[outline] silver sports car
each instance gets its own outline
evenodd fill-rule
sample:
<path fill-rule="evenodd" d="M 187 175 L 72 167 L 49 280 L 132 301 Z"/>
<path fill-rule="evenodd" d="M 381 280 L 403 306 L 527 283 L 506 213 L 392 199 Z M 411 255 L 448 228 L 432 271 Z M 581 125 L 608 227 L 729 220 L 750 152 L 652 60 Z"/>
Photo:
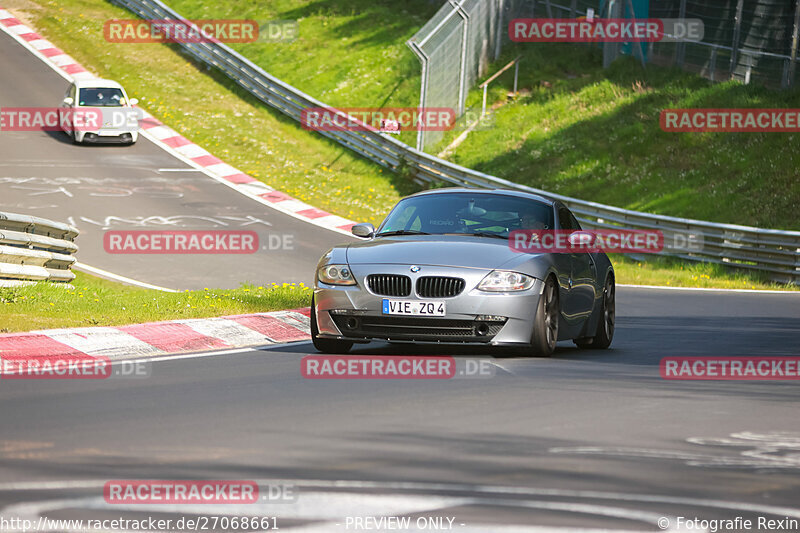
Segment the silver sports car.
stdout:
<path fill-rule="evenodd" d="M 397 204 L 377 230 L 369 223 L 355 225 L 351 232 L 365 241 L 333 247 L 318 262 L 312 304 L 311 327 L 314 346 L 323 353 L 346 353 L 354 344 L 378 340 L 397 342 L 517 346 L 526 355 L 550 356 L 558 340 L 572 340 L 580 347 L 607 348 L 613 339 L 615 315 L 615 292 L 614 269 L 603 252 L 552 253 L 523 253 L 509 246 L 511 232 L 518 229 L 580 231 L 580 225 L 568 208 L 556 200 L 516 191 L 450 188 L 423 192 L 404 198 Z"/>

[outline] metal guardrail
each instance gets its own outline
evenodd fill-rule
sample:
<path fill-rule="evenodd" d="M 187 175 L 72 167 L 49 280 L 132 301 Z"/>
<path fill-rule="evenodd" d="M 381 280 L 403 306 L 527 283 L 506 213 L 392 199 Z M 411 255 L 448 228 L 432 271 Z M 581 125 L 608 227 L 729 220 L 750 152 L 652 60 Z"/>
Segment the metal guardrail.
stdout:
<path fill-rule="evenodd" d="M 0 212 L 0 287 L 18 286 L 38 281 L 71 282 L 76 276 L 70 269 L 76 260 L 73 254 L 78 250 L 77 245 L 73 242 L 79 233 L 78 229 L 72 226 L 38 217 Z"/>
<path fill-rule="evenodd" d="M 764 272 L 776 281 L 800 283 L 800 231 L 787 231 L 717 223 L 638 212 L 564 196 L 518 184 L 457 165 L 417 150 L 385 134 L 373 131 L 318 131 L 323 135 L 388 169 L 407 176 L 418 184 L 444 183 L 485 188 L 500 188 L 531 192 L 560 200 L 570 208 L 587 228 L 622 226 L 635 229 L 655 229 L 663 231 L 667 242 L 676 234 L 696 236 L 702 241 L 702 249 L 682 249 L 666 246 L 663 254 L 694 261 L 719 263 L 739 268 Z M 310 107 L 330 107 L 267 73 L 261 68 L 222 43 L 180 43 L 184 52 L 201 63 L 217 68 L 243 88 L 266 104 L 299 121 L 303 109 Z M 159 0 L 112 0 L 145 19 L 173 19 L 186 20 Z"/>

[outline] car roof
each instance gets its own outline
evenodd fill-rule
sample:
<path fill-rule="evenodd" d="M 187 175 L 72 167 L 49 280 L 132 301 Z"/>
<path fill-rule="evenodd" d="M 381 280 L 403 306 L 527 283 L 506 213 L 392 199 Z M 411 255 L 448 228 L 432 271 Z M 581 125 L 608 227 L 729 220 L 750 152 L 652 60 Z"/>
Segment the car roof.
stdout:
<path fill-rule="evenodd" d="M 545 196 L 522 191 L 507 189 L 485 189 L 462 187 L 449 187 L 447 188 L 436 189 L 419 192 L 409 196 L 410 197 L 445 194 L 458 193 L 497 195 L 511 196 L 538 201 L 552 206 L 557 202 L 553 199 Z"/>
<path fill-rule="evenodd" d="M 117 82 L 112 80 L 102 79 L 86 79 L 82 80 L 76 80 L 74 83 L 77 88 L 117 88 L 122 89 L 122 86 Z"/>

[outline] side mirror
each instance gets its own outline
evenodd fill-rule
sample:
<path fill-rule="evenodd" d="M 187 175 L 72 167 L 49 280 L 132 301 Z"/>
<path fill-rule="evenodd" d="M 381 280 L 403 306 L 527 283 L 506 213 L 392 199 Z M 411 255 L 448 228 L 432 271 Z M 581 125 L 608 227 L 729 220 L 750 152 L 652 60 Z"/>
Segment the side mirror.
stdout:
<path fill-rule="evenodd" d="M 353 226 L 351 230 L 352 234 L 358 237 L 365 238 L 371 238 L 375 233 L 375 227 L 370 223 L 360 223 Z"/>
<path fill-rule="evenodd" d="M 71 97 L 65 97 L 62 102 L 66 105 L 69 106 L 71 106 L 74 102 L 73 98 Z"/>
<path fill-rule="evenodd" d="M 593 246 L 595 241 L 595 235 L 589 231 L 576 231 L 570 234 L 568 238 L 569 242 L 572 247 L 585 248 L 589 248 Z"/>
<path fill-rule="evenodd" d="M 139 100 L 135 98 L 131 98 L 133 99 L 129 99 L 129 105 L 133 106 L 138 104 Z"/>

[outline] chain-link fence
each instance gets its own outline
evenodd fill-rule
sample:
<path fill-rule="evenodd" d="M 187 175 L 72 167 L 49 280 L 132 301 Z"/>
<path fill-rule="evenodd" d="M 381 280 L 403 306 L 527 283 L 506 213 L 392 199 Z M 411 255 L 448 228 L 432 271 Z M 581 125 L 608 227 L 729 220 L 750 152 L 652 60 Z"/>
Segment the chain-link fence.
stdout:
<path fill-rule="evenodd" d="M 572 18 L 585 16 L 590 9 L 599 17 L 628 17 L 674 19 L 701 19 L 704 25 L 704 38 L 698 42 L 659 42 L 647 44 L 643 47 L 608 43 L 604 44 L 604 64 L 608 65 L 621 53 L 630 53 L 657 64 L 678 66 L 716 81 L 735 79 L 744 82 L 786 88 L 794 85 L 800 24 L 800 0 L 614 0 L 449 0 L 407 43 L 422 62 L 420 108 L 442 107 L 454 109 L 458 117 L 463 114 L 467 91 L 487 72 L 488 65 L 499 56 L 503 44 L 508 38 L 508 23 L 514 18 Z M 418 131 L 417 149 L 424 150 L 438 142 L 445 134 L 441 131 Z"/>
<path fill-rule="evenodd" d="M 704 25 L 704 36 L 701 42 L 665 42 L 649 43 L 646 55 L 648 61 L 664 65 L 676 65 L 716 81 L 736 79 L 745 83 L 758 83 L 770 86 L 791 87 L 794 83 L 797 55 L 797 35 L 800 22 L 800 0 L 650 0 L 645 13 L 636 13 L 637 17 L 672 19 L 701 19 Z M 617 8 L 629 6 L 628 0 L 530 0 L 522 3 L 521 10 L 527 17 L 571 18 L 584 15 L 590 7 L 600 16 L 607 16 Z M 610 49 L 614 57 L 625 48 L 609 44 L 604 47 Z M 626 17 L 630 10 L 624 9 Z"/>
<path fill-rule="evenodd" d="M 793 37 L 800 17 L 800 0 L 652 0 L 650 17 L 701 19 L 704 23 L 704 40 L 698 43 L 653 43 L 651 47 L 653 61 L 663 64 L 674 64 L 717 81 L 733 78 L 746 83 L 755 82 L 771 86 L 790 87 L 794 81 L 792 64 L 796 62 L 796 41 Z"/>
<path fill-rule="evenodd" d="M 444 5 L 407 43 L 419 58 L 422 64 L 422 74 L 420 108 L 436 108 L 441 107 L 454 109 L 457 116 L 461 116 L 465 109 L 466 93 L 478 78 L 486 74 L 489 64 L 499 56 L 504 42 L 508 40 L 507 28 L 510 20 L 518 15 L 520 5 L 525 0 L 448 0 Z M 422 150 L 438 142 L 445 134 L 441 131 L 424 131 L 420 128 L 417 139 L 417 149 Z"/>

